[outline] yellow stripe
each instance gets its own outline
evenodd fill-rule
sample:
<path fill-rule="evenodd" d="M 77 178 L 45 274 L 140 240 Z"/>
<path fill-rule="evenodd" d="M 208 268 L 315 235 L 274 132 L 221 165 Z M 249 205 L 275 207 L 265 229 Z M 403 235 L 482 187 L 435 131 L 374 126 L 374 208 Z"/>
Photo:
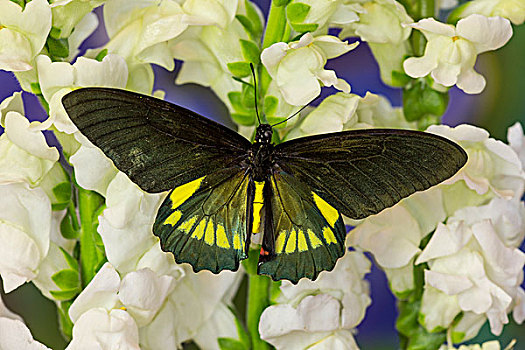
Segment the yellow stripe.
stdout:
<path fill-rule="evenodd" d="M 278 235 L 277 237 L 276 244 L 276 253 L 282 253 L 285 243 L 286 232 L 283 230 L 281 230 Z"/>
<path fill-rule="evenodd" d="M 308 232 L 308 237 L 312 246 L 312 248 L 316 248 L 322 245 L 322 242 L 316 235 L 312 230 L 308 229 L 307 234 Z"/>
<path fill-rule="evenodd" d="M 196 191 L 205 177 L 202 177 L 195 180 L 180 186 L 174 189 L 170 195 L 170 199 L 172 202 L 172 209 L 178 208 L 182 204 L 192 196 Z"/>
<path fill-rule="evenodd" d="M 190 231 L 194 224 L 197 219 L 197 217 L 195 216 L 182 223 L 179 227 L 179 229 L 187 233 Z"/>
<path fill-rule="evenodd" d="M 302 230 L 298 230 L 297 234 L 298 236 L 298 250 L 300 251 L 304 251 L 308 250 L 308 246 L 306 240 L 304 232 Z"/>
<path fill-rule="evenodd" d="M 264 204 L 263 192 L 264 186 L 264 182 L 255 181 L 255 193 L 253 205 L 253 218 L 252 233 L 258 233 L 260 229 L 262 208 Z"/>
<path fill-rule="evenodd" d="M 242 246 L 240 236 L 238 233 L 234 235 L 233 242 L 234 249 L 239 250 L 240 250 Z"/>
<path fill-rule="evenodd" d="M 312 192 L 315 203 L 326 220 L 330 225 L 330 226 L 334 227 L 336 226 L 334 226 L 339 217 L 339 215 L 338 211 L 320 197 L 316 194 Z"/>
<path fill-rule="evenodd" d="M 337 243 L 336 239 L 332 230 L 328 227 L 324 227 L 323 230 L 323 234 L 325 241 L 329 244 L 333 243 Z"/>
<path fill-rule="evenodd" d="M 164 221 L 164 225 L 168 225 L 175 226 L 181 218 L 182 214 L 182 212 L 178 210 L 176 211 L 175 211 Z"/>
<path fill-rule="evenodd" d="M 219 247 L 226 248 L 230 248 L 230 245 L 227 238 L 224 227 L 222 225 L 218 224 L 216 233 L 217 235 L 217 244 Z"/>
<path fill-rule="evenodd" d="M 215 232 L 213 228 L 213 223 L 211 231 L 203 226 L 203 233 L 205 230 L 204 241 L 205 243 L 211 246 L 215 244 Z M 204 218 L 201 222 L 201 223 L 205 223 L 205 222 Z M 199 227 L 200 229 L 200 224 Z"/>
<path fill-rule="evenodd" d="M 296 249 L 296 242 L 297 240 L 295 228 L 290 231 L 286 245 L 285 252 L 288 253 L 293 253 Z"/>

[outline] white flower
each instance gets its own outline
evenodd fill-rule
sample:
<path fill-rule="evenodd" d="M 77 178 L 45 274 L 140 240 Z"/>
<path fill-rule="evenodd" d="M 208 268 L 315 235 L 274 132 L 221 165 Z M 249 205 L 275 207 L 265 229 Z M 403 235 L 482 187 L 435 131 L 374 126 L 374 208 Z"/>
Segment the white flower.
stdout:
<path fill-rule="evenodd" d="M 79 34 L 74 34 L 78 29 L 79 26 L 84 27 L 85 23 L 81 24 L 89 17 L 93 17 L 88 14 L 95 8 L 103 4 L 106 0 L 52 0 L 51 3 L 53 27 L 60 30 L 59 37 L 72 39 L 72 37 Z M 87 20 L 92 22 L 92 18 Z M 79 46 L 76 44 L 75 49 Z"/>
<path fill-rule="evenodd" d="M 507 133 L 507 139 L 511 148 L 516 152 L 521 162 L 523 168 L 525 168 L 525 137 L 522 125 L 517 121 L 515 124 L 508 128 Z"/>
<path fill-rule="evenodd" d="M 482 344 L 463 345 L 459 346 L 460 347 L 456 349 L 455 347 L 447 345 L 442 345 L 439 350 L 499 350 L 501 349 L 499 341 L 495 340 L 493 341 L 489 341 Z"/>
<path fill-rule="evenodd" d="M 453 177 L 445 182 L 449 184 L 463 179 L 468 188 L 474 190 L 478 195 L 499 196 L 506 198 L 518 198 L 522 196 L 525 183 L 525 178 L 520 160 L 512 148 L 502 142 L 489 137 L 488 132 L 483 129 L 464 124 L 453 128 L 443 125 L 434 125 L 429 127 L 427 131 L 450 139 L 458 143 L 468 153 L 468 160 L 465 166 Z M 460 196 L 456 193 L 452 192 L 446 195 L 459 201 L 469 199 L 468 195 Z M 455 211 L 446 210 L 451 214 Z"/>
<path fill-rule="evenodd" d="M 445 86 L 451 86 L 456 85 L 465 92 L 471 94 L 481 93 L 486 84 L 485 78 L 474 70 L 474 66 L 478 54 L 488 51 L 495 50 L 505 45 L 512 35 L 512 28 L 509 20 L 499 17 L 485 17 L 481 15 L 474 14 L 458 21 L 456 27 L 438 22 L 432 18 L 423 19 L 410 26 L 416 29 L 421 30 L 428 40 L 424 56 L 420 57 L 413 57 L 406 60 L 403 65 L 406 73 L 413 78 L 425 77 L 429 74 L 436 82 Z"/>
<path fill-rule="evenodd" d="M 13 95 L 6 98 L 1 102 L 0 107 L 0 125 L 5 128 L 5 118 L 8 112 L 12 111 L 24 115 L 24 109 L 22 97 L 22 92 L 14 92 Z"/>
<path fill-rule="evenodd" d="M 336 77 L 335 71 L 323 69 L 328 59 L 335 58 L 355 48 L 359 43 L 348 44 L 335 37 L 327 35 L 314 37 L 309 33 L 305 33 L 299 41 L 288 43 L 276 43 L 264 50 L 260 56 L 263 64 L 272 78 L 277 84 L 286 102 L 292 105 L 301 106 L 311 102 L 321 91 L 321 83 L 325 86 L 333 86 L 339 90 L 350 93 L 350 85 L 345 81 Z"/>
<path fill-rule="evenodd" d="M 38 67 L 38 78 L 41 90 L 45 100 L 49 103 L 50 109 L 49 113 L 50 117 L 45 123 L 48 128 L 51 123 L 60 131 L 67 133 L 72 133 L 78 130 L 76 126 L 72 123 L 67 115 L 61 102 L 62 97 L 76 87 L 100 86 L 117 87 L 125 87 L 128 74 L 127 66 L 124 60 L 120 57 L 116 55 L 107 55 L 101 62 L 83 57 L 79 57 L 76 62 L 72 65 L 66 62 L 51 62 L 50 58 L 46 56 L 40 55 L 36 60 Z"/>
<path fill-rule="evenodd" d="M 492 333 L 499 335 L 504 324 L 508 323 L 507 313 L 515 307 L 522 308 L 520 297 L 524 292 L 520 287 L 523 278 L 523 267 L 525 263 L 525 254 L 515 247 L 505 245 L 506 241 L 500 237 L 506 237 L 505 226 L 500 224 L 506 212 L 501 211 L 489 212 L 489 207 L 474 207 L 458 210 L 455 216 L 449 218 L 446 225 L 440 223 L 428 244 L 417 260 L 416 265 L 427 261 L 430 270 L 425 271 L 425 280 L 428 287 L 424 292 L 421 311 L 425 315 L 424 325 L 430 331 L 438 327 L 448 328 L 456 315 L 461 312 L 472 317 L 463 319 L 456 325 L 455 332 L 459 332 L 456 328 L 463 327 L 465 337 L 474 336 L 484 322 L 480 319 L 488 318 Z M 523 322 L 523 318 L 517 318 L 518 323 Z M 496 205 L 502 200 L 495 198 Z M 520 204 L 521 214 L 523 216 L 523 208 Z M 464 330 L 473 327 L 468 333 Z M 450 310 L 445 314 L 443 310 Z M 467 323 L 472 326 L 465 327 Z"/>
<path fill-rule="evenodd" d="M 224 29 L 234 20 L 237 9 L 239 5 L 240 0 L 186 0 L 182 7 L 184 11 L 183 22 L 190 25 L 217 25 Z"/>
<path fill-rule="evenodd" d="M 241 84 L 233 79 L 227 65 L 235 62 L 244 61 L 240 44 L 241 39 L 248 39 L 246 32 L 238 21 L 234 21 L 227 28 L 223 29 L 217 26 L 191 27 L 177 38 L 170 42 L 170 46 L 173 57 L 184 62 L 176 80 L 176 84 L 195 83 L 205 86 L 209 86 L 232 112 L 233 108 L 227 94 L 232 91 L 241 91 Z"/>
<path fill-rule="evenodd" d="M 0 12 L 0 68 L 9 71 L 27 71 L 33 68 L 32 60 L 43 48 L 49 32 L 51 28 L 51 10 L 46 0 L 35 0 L 27 3 L 23 11 L 21 6 L 9 0 L 0 0 L 1 11 Z"/>
<path fill-rule="evenodd" d="M 415 122 L 407 122 L 403 113 L 403 109 L 399 107 L 392 107 L 391 103 L 383 96 L 367 92 L 365 96 L 360 99 L 356 112 L 357 116 L 357 123 L 351 128 L 370 128 L 374 127 L 381 128 L 390 128 L 413 129 L 417 128 Z"/>
<path fill-rule="evenodd" d="M 462 17 L 466 17 L 472 14 L 478 14 L 486 16 L 498 16 L 509 19 L 514 25 L 519 25 L 524 23 L 525 19 L 525 1 L 521 0 L 476 0 L 467 2 L 459 11 L 459 15 Z"/>
<path fill-rule="evenodd" d="M 67 38 L 69 55 L 65 60 L 71 62 L 78 54 L 80 45 L 95 31 L 99 24 L 98 18 L 95 13 L 88 13 L 76 24 L 70 36 Z"/>
<path fill-rule="evenodd" d="M 332 348 L 349 349 L 357 349 L 351 330 L 360 323 L 371 300 L 368 294 L 368 283 L 363 280 L 364 275 L 370 271 L 370 261 L 360 252 L 347 252 L 345 256 L 338 261 L 333 271 L 329 272 L 322 272 L 316 282 L 303 279 L 295 286 L 288 282 L 284 282 L 281 286 L 281 294 L 277 300 L 277 304 L 270 306 L 263 312 L 259 325 L 259 331 L 262 339 L 266 340 L 278 349 Z"/>
<path fill-rule="evenodd" d="M 6 308 L 1 297 L 0 298 L 0 349 L 11 350 L 9 349 L 26 350 L 50 350 L 49 348 L 35 340 L 33 338 L 30 331 L 19 316 L 13 313 Z"/>
<path fill-rule="evenodd" d="M 58 159 L 59 155 L 56 148 L 48 146 L 41 131 L 39 122 L 34 122 L 30 124 L 28 120 L 18 112 L 11 111 L 6 114 L 5 121 L 5 133 L 0 136 L 0 183 L 4 184 L 9 183 L 22 181 L 34 186 L 38 184 L 52 167 Z"/>
<path fill-rule="evenodd" d="M 49 247 L 51 220 L 51 204 L 45 193 L 40 188 L 30 189 L 25 182 L 5 185 L 0 185 L 0 192 L 2 200 L 0 204 L 0 274 L 3 280 L 4 290 L 8 293 L 24 283 L 33 279 L 37 276 L 39 265 L 47 254 Z"/>
<path fill-rule="evenodd" d="M 132 317 L 125 310 L 115 309 L 108 311 L 102 308 L 95 308 L 89 310 L 80 317 L 73 327 L 73 339 L 67 347 L 68 350 L 94 349 L 107 350 L 113 349 L 140 350 L 138 339 L 138 329 Z"/>

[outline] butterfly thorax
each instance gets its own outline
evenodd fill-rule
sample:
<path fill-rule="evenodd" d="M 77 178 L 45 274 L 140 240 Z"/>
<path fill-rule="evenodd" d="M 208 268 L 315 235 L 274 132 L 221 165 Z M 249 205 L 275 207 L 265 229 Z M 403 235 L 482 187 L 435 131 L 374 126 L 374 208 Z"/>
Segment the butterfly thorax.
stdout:
<path fill-rule="evenodd" d="M 273 159 L 274 146 L 271 142 L 273 132 L 271 126 L 268 124 L 262 124 L 257 127 L 255 140 L 249 152 L 249 158 L 250 168 L 252 176 L 255 181 L 264 181 L 270 177 L 274 162 Z"/>

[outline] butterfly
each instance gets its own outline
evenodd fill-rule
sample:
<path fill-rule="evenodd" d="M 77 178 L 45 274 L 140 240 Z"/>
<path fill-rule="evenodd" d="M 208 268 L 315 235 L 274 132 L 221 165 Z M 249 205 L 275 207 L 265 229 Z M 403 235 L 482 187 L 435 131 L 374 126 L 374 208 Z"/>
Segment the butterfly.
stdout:
<path fill-rule="evenodd" d="M 338 259 L 344 254 L 346 230 L 341 214 L 353 219 L 363 219 L 393 205 L 413 193 L 427 189 L 451 177 L 466 163 L 467 155 L 459 145 L 440 136 L 417 131 L 390 129 L 354 130 L 304 137 L 277 144 L 272 143 L 273 127 L 263 123 L 257 127 L 253 143 L 230 129 L 184 108 L 153 97 L 113 88 L 82 88 L 69 93 L 62 100 L 65 110 L 81 132 L 113 161 L 115 166 L 146 192 L 155 193 L 171 190 L 158 210 L 152 232 L 159 238 L 162 250 L 173 253 L 176 263 L 189 263 L 195 271 L 208 270 L 216 274 L 223 270 L 237 270 L 241 261 L 247 258 L 252 234 L 262 234 L 261 252 L 259 258 L 258 273 L 268 275 L 275 280 L 285 279 L 295 283 L 304 277 L 314 280 L 322 270 L 332 270 Z"/>

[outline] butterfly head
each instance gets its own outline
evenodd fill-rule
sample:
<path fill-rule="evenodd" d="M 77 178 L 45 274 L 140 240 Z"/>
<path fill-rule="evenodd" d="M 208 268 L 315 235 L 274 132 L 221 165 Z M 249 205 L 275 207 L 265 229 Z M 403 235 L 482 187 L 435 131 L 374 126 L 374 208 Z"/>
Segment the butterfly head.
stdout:
<path fill-rule="evenodd" d="M 273 131 L 271 125 L 267 124 L 260 124 L 257 128 L 255 138 L 255 142 L 258 143 L 271 143 Z"/>

